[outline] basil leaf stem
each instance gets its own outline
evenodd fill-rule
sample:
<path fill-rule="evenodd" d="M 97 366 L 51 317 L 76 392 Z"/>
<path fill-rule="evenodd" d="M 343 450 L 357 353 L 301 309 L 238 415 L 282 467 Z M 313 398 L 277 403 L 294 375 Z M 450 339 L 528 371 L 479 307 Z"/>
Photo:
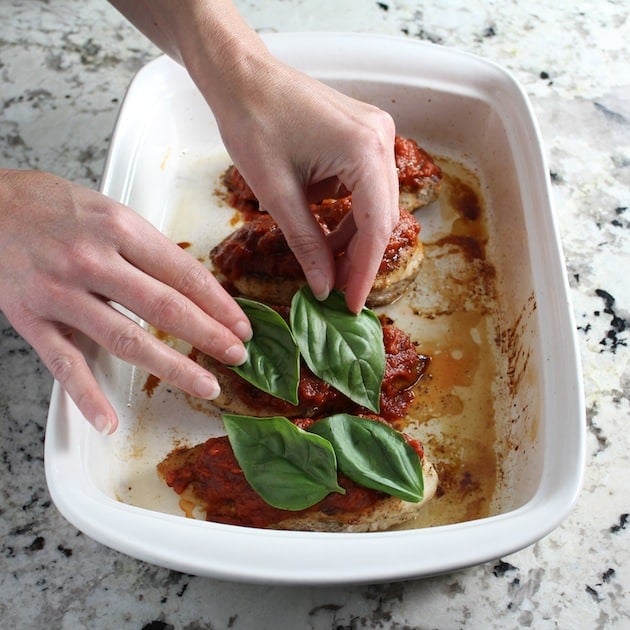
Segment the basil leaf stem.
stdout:
<path fill-rule="evenodd" d="M 385 423 L 341 413 L 318 420 L 309 427 L 308 431 L 321 436 L 329 441 L 334 449 L 340 471 L 359 485 L 381 491 L 409 502 L 418 502 L 422 500 L 424 489 L 421 461 L 416 451 L 406 441 L 403 435 Z"/>
<path fill-rule="evenodd" d="M 300 373 L 300 364 L 299 351 L 290 328 L 282 317 L 274 310 L 262 303 L 244 298 L 235 298 L 251 322 L 253 333 L 252 339 L 245 343 L 248 353 L 246 363 L 231 367 L 237 374 L 259 389 L 293 404 L 298 405 L 298 389 Z"/>
<path fill-rule="evenodd" d="M 335 289 L 324 302 L 317 300 L 308 286 L 304 286 L 293 296 L 290 312 L 290 324 L 295 340 L 306 363 L 314 374 L 340 391 L 356 403 L 378 413 L 380 408 L 380 391 L 385 368 L 385 355 L 382 328 L 377 316 L 366 307 L 357 315 L 348 310 L 342 293 Z"/>
<path fill-rule="evenodd" d="M 333 491 L 345 494 L 345 490 L 338 485 L 336 457 L 332 446 L 325 438 L 304 431 L 284 417 L 258 418 L 228 414 L 223 414 L 223 421 L 235 456 L 248 482 L 264 501 L 276 508 L 295 511 L 311 507 Z"/>

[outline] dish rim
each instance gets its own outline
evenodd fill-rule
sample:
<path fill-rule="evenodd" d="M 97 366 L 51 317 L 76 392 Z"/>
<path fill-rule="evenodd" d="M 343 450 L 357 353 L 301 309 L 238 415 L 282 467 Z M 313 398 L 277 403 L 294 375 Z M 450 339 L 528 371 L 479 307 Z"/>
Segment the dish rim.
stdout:
<path fill-rule="evenodd" d="M 557 305 L 563 312 L 564 364 L 572 367 L 562 375 L 565 389 L 572 391 L 574 426 L 573 441 L 575 453 L 572 466 L 554 474 L 545 474 L 532 498 L 519 508 L 486 518 L 423 529 L 367 533 L 282 532 L 198 521 L 128 505 L 111 498 L 79 475 L 88 426 L 58 383 L 54 382 L 45 439 L 45 467 L 48 486 L 53 502 L 68 521 L 97 541 L 136 558 L 184 572 L 230 580 L 288 584 L 347 584 L 408 579 L 450 571 L 485 562 L 524 548 L 548 534 L 566 518 L 575 503 L 582 484 L 585 450 L 585 416 L 579 353 L 560 240 L 553 211 L 548 179 L 541 183 L 547 206 L 537 219 L 545 225 L 553 268 Z M 368 57 L 381 44 L 432 56 L 462 59 L 500 74 L 519 100 L 518 104 L 536 142 L 536 152 L 544 171 L 548 173 L 540 132 L 526 94 L 510 72 L 493 62 L 463 51 L 393 36 L 358 33 L 296 33 L 264 34 L 264 41 L 280 57 L 296 45 L 306 48 L 319 46 L 325 41 L 362 49 Z M 176 64 L 162 55 L 141 68 L 130 83 L 119 112 L 103 172 L 101 189 L 106 192 L 114 186 L 112 176 L 122 147 L 127 141 L 122 128 L 130 102 L 146 77 Z M 549 433 L 545 435 L 544 468 L 553 463 Z M 282 545 L 282 559 L 268 557 L 270 549 Z M 173 529 L 183 532 L 177 549 L 173 549 Z M 343 74 L 347 59 L 338 74 L 350 82 L 357 78 Z M 410 542 L 420 555 L 408 552 Z M 546 364 L 559 361 L 558 357 L 548 357 Z M 320 561 L 330 555 L 332 565 Z M 212 551 L 210 560 L 200 550 Z M 369 75 L 381 76 L 378 71 L 370 70 Z"/>

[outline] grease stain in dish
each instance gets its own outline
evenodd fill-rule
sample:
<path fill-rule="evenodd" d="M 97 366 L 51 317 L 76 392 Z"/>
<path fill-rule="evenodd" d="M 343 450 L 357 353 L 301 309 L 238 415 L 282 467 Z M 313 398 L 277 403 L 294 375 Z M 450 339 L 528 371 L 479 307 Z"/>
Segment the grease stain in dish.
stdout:
<path fill-rule="evenodd" d="M 501 315 L 497 291 L 495 266 L 487 256 L 489 238 L 488 215 L 482 184 L 474 171 L 453 160 L 439 159 L 444 175 L 443 191 L 437 202 L 415 213 L 423 228 L 421 235 L 425 248 L 425 258 L 417 278 L 405 295 L 394 304 L 376 309 L 409 333 L 421 352 L 432 357 L 429 371 L 416 387 L 416 398 L 404 429 L 421 440 L 440 477 L 437 496 L 425 506 L 420 516 L 404 527 L 426 527 L 483 518 L 501 511 L 494 495 L 501 480 L 497 429 L 497 415 L 506 413 L 513 390 L 509 386 L 515 379 L 507 376 L 509 365 L 516 369 L 515 356 L 510 360 L 510 348 L 518 348 L 519 325 L 509 328 L 499 325 Z M 191 510 L 182 504 L 173 510 L 173 497 L 166 501 L 141 497 L 143 493 L 159 494 L 153 477 L 157 460 L 119 497 L 124 501 L 191 516 Z M 214 237 L 203 243 L 181 229 L 174 236 L 194 255 L 207 264 L 207 253 L 215 242 L 234 229 L 239 217 L 215 195 L 214 201 L 225 215 L 223 231 L 211 233 Z M 169 396 L 179 402 L 179 419 L 191 413 L 208 417 L 208 423 L 216 423 L 219 415 L 209 402 L 191 399 L 172 390 Z M 145 376 L 145 382 L 138 385 L 147 399 L 164 386 Z M 180 439 L 178 429 L 174 426 L 172 445 L 198 443 L 207 437 Z M 161 339 L 187 353 L 186 346 L 155 330 Z M 203 435 L 203 426 L 196 424 L 197 435 Z M 137 435 L 147 434 L 139 422 Z M 190 202 L 190 194 L 183 196 L 182 205 Z"/>

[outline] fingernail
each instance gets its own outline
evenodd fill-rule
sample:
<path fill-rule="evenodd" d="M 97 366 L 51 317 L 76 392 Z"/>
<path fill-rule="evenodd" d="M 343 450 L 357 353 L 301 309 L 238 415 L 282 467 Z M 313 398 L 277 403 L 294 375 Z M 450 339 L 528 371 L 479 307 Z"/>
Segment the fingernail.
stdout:
<path fill-rule="evenodd" d="M 314 296 L 319 300 L 325 300 L 328 296 L 330 292 L 330 286 L 327 278 L 320 270 L 312 270 L 308 276 L 308 282 Z"/>
<path fill-rule="evenodd" d="M 93 426 L 103 435 L 106 436 L 110 435 L 113 431 L 113 424 L 111 420 L 107 416 L 103 415 L 98 415 L 94 420 Z"/>
<path fill-rule="evenodd" d="M 209 376 L 202 375 L 202 376 L 197 377 L 193 385 L 193 391 L 198 397 L 203 399 L 212 400 L 218 397 L 220 393 L 220 388 L 216 380 Z"/>
<path fill-rule="evenodd" d="M 247 349 L 241 344 L 236 344 L 227 349 L 227 350 L 224 354 L 225 362 L 231 365 L 240 365 L 246 361 L 248 357 Z"/>
<path fill-rule="evenodd" d="M 233 330 L 234 334 L 239 337 L 243 341 L 249 341 L 252 337 L 252 329 L 249 321 L 239 321 L 234 325 Z"/>

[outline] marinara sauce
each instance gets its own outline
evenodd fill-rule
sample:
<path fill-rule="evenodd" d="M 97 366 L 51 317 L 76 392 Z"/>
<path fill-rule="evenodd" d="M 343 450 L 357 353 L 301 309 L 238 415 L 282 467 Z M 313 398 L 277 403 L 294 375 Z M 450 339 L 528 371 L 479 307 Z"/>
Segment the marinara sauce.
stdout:
<path fill-rule="evenodd" d="M 396 135 L 394 145 L 395 160 L 400 188 L 410 190 L 421 188 L 425 185 L 425 181 L 439 179 L 442 173 L 440 168 L 426 151 L 419 146 L 415 140 Z M 228 201 L 231 206 L 243 213 L 243 217 L 247 220 L 254 218 L 259 213 L 259 202 L 248 184 L 235 166 L 231 165 L 224 174 L 223 181 L 228 190 Z"/>
<path fill-rule="evenodd" d="M 358 405 L 336 389 L 313 374 L 302 360 L 300 368 L 300 378 L 298 386 L 298 402 L 297 406 L 267 393 L 253 386 L 228 367 L 218 363 L 214 367 L 220 380 L 229 378 L 229 388 L 244 405 L 252 409 L 267 409 L 278 415 L 294 416 L 298 414 L 314 418 L 341 412 L 358 415 L 372 413 L 367 409 Z M 392 324 L 387 323 L 383 325 L 383 339 L 385 351 L 385 369 L 381 389 L 379 414 L 384 420 L 393 423 L 403 418 L 415 397 L 413 387 L 428 369 L 429 357 L 419 354 L 408 334 Z M 195 359 L 194 350 L 190 357 Z"/>
<path fill-rule="evenodd" d="M 343 475 L 339 475 L 338 484 L 345 489 L 345 494 L 335 492 L 328 495 L 321 501 L 305 510 L 293 511 L 278 509 L 266 503 L 248 483 L 234 455 L 227 436 L 209 439 L 204 443 L 188 449 L 178 449 L 157 466 L 168 486 L 180 495 L 186 491 L 194 495 L 196 502 L 204 508 L 206 520 L 220 523 L 253 527 L 268 527 L 289 518 L 293 518 L 313 512 L 317 512 L 332 516 L 343 514 L 363 513 L 388 495 L 378 491 L 359 486 Z M 422 459 L 423 453 L 421 443 L 404 436 Z M 314 420 L 304 419 L 294 421 L 300 428 L 307 428 Z"/>
<path fill-rule="evenodd" d="M 227 281 L 232 283 L 245 276 L 275 279 L 303 279 L 304 275 L 300 265 L 288 244 L 279 226 L 269 214 L 263 213 L 246 222 L 211 250 L 210 257 L 215 267 Z M 405 210 L 400 209 L 400 218 L 393 230 L 385 250 L 379 269 L 379 273 L 392 272 L 400 263 L 401 253 L 410 247 L 416 247 L 420 230 L 420 226 L 414 216 Z M 311 204 L 311 210 L 326 235 L 334 231 L 341 221 L 352 209 L 352 201 L 350 196 L 339 199 L 327 199 L 318 204 Z M 335 254 L 343 256 L 343 250 Z"/>
<path fill-rule="evenodd" d="M 423 180 L 428 179 L 436 179 L 441 177 L 441 169 L 433 160 L 430 155 L 417 144 L 414 140 L 399 136 L 396 136 L 394 145 L 396 166 L 400 188 L 410 189 L 421 188 L 424 184 Z"/>

